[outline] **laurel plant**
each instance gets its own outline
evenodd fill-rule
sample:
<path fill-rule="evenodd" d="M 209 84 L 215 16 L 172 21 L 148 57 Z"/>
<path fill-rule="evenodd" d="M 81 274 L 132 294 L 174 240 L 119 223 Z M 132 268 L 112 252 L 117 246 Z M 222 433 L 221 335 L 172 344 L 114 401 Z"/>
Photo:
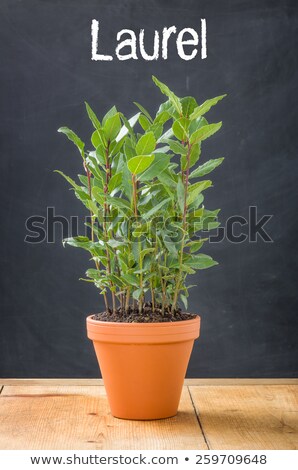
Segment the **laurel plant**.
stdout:
<path fill-rule="evenodd" d="M 207 210 L 204 205 L 204 192 L 213 185 L 211 180 L 204 177 L 222 163 L 225 158 L 216 158 L 199 165 L 202 142 L 217 132 L 223 123 L 208 123 L 205 117 L 208 111 L 226 95 L 210 99 L 199 105 L 193 97 L 178 98 L 167 86 L 153 76 L 153 81 L 167 98 L 160 106 L 155 116 L 151 116 L 144 107 L 135 102 L 139 112 L 129 120 L 113 106 L 101 121 L 86 102 L 86 110 L 94 128 L 91 138 L 92 150 L 72 131 L 66 127 L 59 128 L 76 146 L 81 156 L 83 171 L 77 182 L 58 170 L 71 186 L 76 196 L 85 206 L 89 214 L 88 225 L 90 236 L 79 236 L 65 239 L 64 243 L 87 251 L 93 266 L 86 271 L 85 281 L 92 282 L 103 296 L 107 314 L 125 315 L 132 311 L 144 315 L 144 308 L 175 316 L 181 301 L 186 309 L 190 286 L 187 282 L 189 275 L 218 264 L 211 257 L 201 252 L 204 244 L 208 239 L 205 234 L 219 225 L 217 218 L 219 210 Z"/>

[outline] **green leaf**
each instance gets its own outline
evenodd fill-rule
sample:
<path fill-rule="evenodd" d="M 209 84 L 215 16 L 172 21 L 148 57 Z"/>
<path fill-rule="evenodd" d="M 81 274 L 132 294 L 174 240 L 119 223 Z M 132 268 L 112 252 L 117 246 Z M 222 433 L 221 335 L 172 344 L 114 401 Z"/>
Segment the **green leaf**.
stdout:
<path fill-rule="evenodd" d="M 189 176 L 189 178 L 195 178 L 204 176 L 212 171 L 222 163 L 224 159 L 224 157 L 216 159 L 212 159 L 201 165 L 192 172 Z"/>
<path fill-rule="evenodd" d="M 98 202 L 102 207 L 104 204 L 104 195 L 103 190 L 101 190 L 98 186 L 94 186 L 92 189 L 92 195 L 96 202 Z"/>
<path fill-rule="evenodd" d="M 151 125 L 150 121 L 147 118 L 147 117 L 142 114 L 139 117 L 139 122 L 144 131 L 147 131 L 148 129 Z"/>
<path fill-rule="evenodd" d="M 200 117 L 192 121 L 190 121 L 189 131 L 189 135 L 191 135 L 200 128 L 204 126 L 208 125 L 208 122 L 204 117 L 200 116 Z"/>
<path fill-rule="evenodd" d="M 85 145 L 81 139 L 71 130 L 67 127 L 62 127 L 58 129 L 58 132 L 66 135 L 68 139 L 74 143 L 80 152 L 83 157 L 84 157 L 84 147 Z"/>
<path fill-rule="evenodd" d="M 143 289 L 140 288 L 136 290 L 133 293 L 133 298 L 137 300 L 139 300 L 139 299 L 141 296 L 143 292 Z"/>
<path fill-rule="evenodd" d="M 121 118 L 124 124 L 121 128 L 121 129 L 116 139 L 117 143 L 119 141 L 129 133 L 134 143 L 135 143 L 135 137 L 134 133 L 133 128 L 138 121 L 140 114 L 141 113 L 138 113 L 128 120 L 126 118 L 123 114 L 121 114 Z"/>
<path fill-rule="evenodd" d="M 156 123 L 152 125 L 151 125 L 149 129 L 151 131 L 152 131 L 156 140 L 160 139 L 161 136 L 163 131 L 163 125 L 160 123 Z"/>
<path fill-rule="evenodd" d="M 187 248 L 188 246 L 190 250 L 190 253 L 193 253 L 199 250 L 203 245 L 205 241 L 208 241 L 208 238 L 204 238 L 197 241 L 192 241 L 186 244 Z"/>
<path fill-rule="evenodd" d="M 130 273 L 126 273 L 121 275 L 124 281 L 130 286 L 130 285 L 137 286 L 139 285 L 139 281 L 136 275 Z"/>
<path fill-rule="evenodd" d="M 186 296 L 182 294 L 180 294 L 181 301 L 182 301 L 186 310 L 187 310 L 188 306 L 188 300 Z"/>
<path fill-rule="evenodd" d="M 173 131 L 171 127 L 170 129 L 169 129 L 162 135 L 158 138 L 157 143 L 166 143 L 168 139 L 170 139 L 173 135 Z"/>
<path fill-rule="evenodd" d="M 159 117 L 164 113 L 166 113 L 171 117 L 175 119 L 177 119 L 182 116 L 177 111 L 169 99 L 167 101 L 161 104 L 156 114 L 156 118 L 155 118 L 154 122 L 159 122 Z"/>
<path fill-rule="evenodd" d="M 190 143 L 193 144 L 198 143 L 196 142 L 202 141 L 214 134 L 221 128 L 222 124 L 222 122 L 218 122 L 220 123 L 209 124 L 200 128 L 191 135 L 190 139 Z"/>
<path fill-rule="evenodd" d="M 200 156 L 201 152 L 201 144 L 199 143 L 192 145 L 190 153 L 189 162 L 189 168 L 191 168 L 198 160 Z M 181 160 L 181 166 L 182 170 L 186 170 L 187 166 L 187 162 L 186 155 L 182 155 Z"/>
<path fill-rule="evenodd" d="M 174 122 L 172 128 L 174 134 L 177 138 L 178 140 L 183 141 L 185 142 L 188 138 L 188 135 L 189 121 L 187 118 L 183 117 L 175 121 Z"/>
<path fill-rule="evenodd" d="M 94 245 L 89 239 L 90 238 L 82 236 L 79 236 L 75 237 L 65 238 L 63 241 L 63 245 L 67 244 L 74 247 L 78 247 L 86 250 L 90 252 L 90 251 Z"/>
<path fill-rule="evenodd" d="M 87 188 L 88 188 L 88 177 L 84 175 L 78 175 L 78 177 L 82 184 Z M 57 170 L 56 171 L 57 173 Z"/>
<path fill-rule="evenodd" d="M 127 137 L 124 146 L 124 154 L 126 155 L 127 159 L 128 160 L 136 156 L 135 148 L 134 147 L 130 139 L 128 138 Z"/>
<path fill-rule="evenodd" d="M 165 111 L 156 116 L 156 118 L 154 120 L 154 124 L 159 124 L 157 123 L 164 124 L 171 118 L 171 115 L 166 111 Z"/>
<path fill-rule="evenodd" d="M 192 113 L 193 113 L 194 109 L 198 106 L 197 102 L 194 97 L 185 97 L 180 100 L 182 105 L 183 116 L 189 118 Z"/>
<path fill-rule="evenodd" d="M 104 126 L 106 122 L 110 117 L 114 116 L 117 112 L 117 110 L 115 106 L 111 106 L 113 107 L 107 112 L 103 118 L 102 125 L 103 123 L 103 127 Z"/>
<path fill-rule="evenodd" d="M 198 117 L 203 115 L 209 111 L 211 107 L 215 105 L 221 100 L 228 95 L 225 94 L 220 96 L 219 96 L 205 101 L 204 103 L 199 106 L 195 108 L 190 117 L 191 120 L 198 118 Z"/>
<path fill-rule="evenodd" d="M 178 178 L 177 189 L 177 196 L 179 207 L 182 213 L 184 212 L 185 196 L 185 188 L 183 183 L 181 177 Z"/>
<path fill-rule="evenodd" d="M 148 111 L 140 104 L 136 102 L 133 102 L 138 108 L 148 119 L 152 124 L 153 120 Z"/>
<path fill-rule="evenodd" d="M 106 199 L 109 204 L 114 207 L 118 209 L 122 212 L 124 211 L 125 215 L 127 213 L 130 213 L 131 215 L 132 211 L 129 202 L 124 199 L 113 197 L 106 195 Z"/>
<path fill-rule="evenodd" d="M 99 210 L 96 204 L 93 200 L 89 200 L 87 204 L 89 210 L 93 212 L 92 213 L 98 217 L 99 217 Z M 99 232 L 97 228 L 93 226 L 93 230 L 99 235 Z"/>
<path fill-rule="evenodd" d="M 106 150 L 103 144 L 101 142 L 97 148 L 96 146 L 96 150 L 88 153 L 89 156 L 95 157 L 99 165 L 101 165 L 105 170 L 106 160 Z"/>
<path fill-rule="evenodd" d="M 167 143 L 172 151 L 176 154 L 181 155 L 186 155 L 187 153 L 187 147 L 186 147 L 180 143 L 180 142 L 169 139 L 167 139 Z"/>
<path fill-rule="evenodd" d="M 206 180 L 194 184 L 194 185 L 189 186 L 188 190 L 189 192 L 187 199 L 187 204 L 188 206 L 194 202 L 197 197 L 202 191 L 206 189 L 212 185 L 212 183 L 210 180 Z"/>
<path fill-rule="evenodd" d="M 130 200 L 132 199 L 132 181 L 131 174 L 127 166 L 127 165 L 126 161 L 125 164 L 122 170 L 123 177 L 122 180 L 122 185 L 125 196 Z"/>
<path fill-rule="evenodd" d="M 85 104 L 88 116 L 92 123 L 95 129 L 100 129 L 101 127 L 100 121 L 98 119 L 96 115 L 87 102 L 85 102 Z"/>
<path fill-rule="evenodd" d="M 105 138 L 101 129 L 94 131 L 91 137 L 91 142 L 95 149 L 96 149 L 100 146 L 104 146 L 106 145 Z"/>
<path fill-rule="evenodd" d="M 204 197 L 202 193 L 200 193 L 192 203 L 189 207 L 190 210 L 194 210 L 201 206 L 202 202 L 203 204 L 204 198 Z"/>
<path fill-rule="evenodd" d="M 155 251 L 155 248 L 147 248 L 143 249 L 140 253 L 140 256 L 142 260 L 146 255 Z"/>
<path fill-rule="evenodd" d="M 115 156 L 121 151 L 124 144 L 124 139 L 123 139 L 119 141 L 116 140 L 118 139 L 114 140 L 110 143 L 109 152 L 110 150 L 110 156 Z"/>
<path fill-rule="evenodd" d="M 176 190 L 177 181 L 176 183 L 175 177 L 172 172 L 167 169 L 166 168 L 163 172 L 158 175 L 157 176 L 161 183 L 166 187 L 168 187 L 173 189 L 175 188 Z"/>
<path fill-rule="evenodd" d="M 179 114 L 180 115 L 182 115 L 182 106 L 180 100 L 168 87 L 168 86 L 161 82 L 154 76 L 152 76 L 152 78 L 155 84 L 160 88 L 161 92 L 167 96 L 174 107 Z"/>
<path fill-rule="evenodd" d="M 128 168 L 132 174 L 133 173 L 135 175 L 140 173 L 146 170 L 151 164 L 154 160 L 154 155 L 138 155 L 138 156 L 131 158 L 127 163 Z"/>
<path fill-rule="evenodd" d="M 182 271 L 187 273 L 190 274 L 195 274 L 196 271 L 191 267 L 185 264 L 182 264 L 181 269 Z"/>
<path fill-rule="evenodd" d="M 142 181 L 147 181 L 151 180 L 156 177 L 161 173 L 168 167 L 170 160 L 170 156 L 167 155 L 163 153 L 155 153 L 155 158 L 153 163 L 140 175 L 139 180 Z"/>
<path fill-rule="evenodd" d="M 211 222 L 207 221 L 204 221 L 204 231 L 208 231 L 218 228 L 220 226 L 220 222 L 210 221 Z"/>
<path fill-rule="evenodd" d="M 198 269 L 205 269 L 216 265 L 219 264 L 210 257 L 210 256 L 203 254 L 197 254 L 199 255 L 194 255 L 184 261 L 184 264 L 191 267 L 191 268 Z"/>
<path fill-rule="evenodd" d="M 89 193 L 88 193 L 81 189 L 77 190 L 75 190 L 75 194 L 76 196 L 81 202 L 85 203 L 86 201 L 90 201 L 91 198 L 90 197 Z"/>
<path fill-rule="evenodd" d="M 172 199 L 170 198 L 168 198 L 161 201 L 161 202 L 157 204 L 151 209 L 147 212 L 142 215 L 145 220 L 146 220 L 150 219 L 153 215 L 161 209 L 161 207 L 162 207 Z"/>
<path fill-rule="evenodd" d="M 191 149 L 190 156 L 190 168 L 199 160 L 201 153 L 201 144 L 199 143 L 195 144 L 193 144 Z"/>
<path fill-rule="evenodd" d="M 113 175 L 110 180 L 108 184 L 108 188 L 109 192 L 110 193 L 117 188 L 118 188 L 121 186 L 122 180 L 122 173 L 118 173 L 118 174 Z"/>
<path fill-rule="evenodd" d="M 86 276 L 93 279 L 97 279 L 101 277 L 101 274 L 99 270 L 92 268 L 91 268 L 87 270 L 85 274 L 86 274 Z"/>
<path fill-rule="evenodd" d="M 122 288 L 124 284 L 122 280 L 117 276 L 114 274 L 112 273 L 107 275 L 108 279 L 111 281 L 117 286 L 121 288 Z"/>
<path fill-rule="evenodd" d="M 135 227 L 133 229 L 132 235 L 135 237 L 139 237 L 143 234 L 145 233 L 149 233 L 150 229 L 148 225 L 148 223 L 144 223 L 146 224 L 138 225 Z"/>
<path fill-rule="evenodd" d="M 139 140 L 136 146 L 136 151 L 137 155 L 147 155 L 151 154 L 154 150 L 156 145 L 156 140 L 154 136 L 153 132 L 149 132 L 145 134 L 139 139 Z"/>
<path fill-rule="evenodd" d="M 63 172 L 59 170 L 55 170 L 53 171 L 59 174 L 74 188 L 76 189 L 74 190 L 81 190 L 82 188 L 71 178 L 63 173 Z"/>
<path fill-rule="evenodd" d="M 116 114 L 108 118 L 105 122 L 103 129 L 106 140 L 109 142 L 115 139 L 119 133 L 121 128 L 121 122 L 120 115 L 121 114 L 117 113 Z"/>
<path fill-rule="evenodd" d="M 97 162 L 97 159 L 89 154 L 89 155 L 86 159 L 86 163 L 88 168 L 91 172 L 98 180 L 103 181 L 103 176 L 104 174 L 100 169 Z"/>
<path fill-rule="evenodd" d="M 177 257 L 178 256 L 178 252 L 176 246 L 176 245 L 168 235 L 166 232 L 162 231 L 162 235 L 163 241 L 168 251 L 175 257 Z"/>

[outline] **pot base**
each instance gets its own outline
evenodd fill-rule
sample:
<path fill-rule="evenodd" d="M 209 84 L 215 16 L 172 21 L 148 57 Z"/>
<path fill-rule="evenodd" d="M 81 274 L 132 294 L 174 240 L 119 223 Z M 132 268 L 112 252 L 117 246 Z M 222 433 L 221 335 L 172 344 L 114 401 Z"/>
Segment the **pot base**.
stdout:
<path fill-rule="evenodd" d="M 157 421 L 165 419 L 170 419 L 176 417 L 178 413 L 178 410 L 175 414 L 168 416 L 162 416 L 155 418 L 141 418 L 123 417 L 114 415 L 111 413 L 114 418 L 127 421 Z"/>

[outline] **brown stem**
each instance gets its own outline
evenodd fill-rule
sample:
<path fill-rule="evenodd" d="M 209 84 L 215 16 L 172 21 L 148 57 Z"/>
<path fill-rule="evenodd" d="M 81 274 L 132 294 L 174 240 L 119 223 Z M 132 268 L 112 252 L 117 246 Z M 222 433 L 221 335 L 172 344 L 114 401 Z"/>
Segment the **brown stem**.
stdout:
<path fill-rule="evenodd" d="M 106 313 L 110 312 L 109 311 L 108 301 L 106 293 L 103 293 L 104 301 L 105 303 Z"/>
<path fill-rule="evenodd" d="M 166 299 L 166 295 L 163 279 L 161 279 L 162 289 L 162 315 L 164 315 L 165 303 Z"/>
<path fill-rule="evenodd" d="M 109 148 L 110 142 L 108 141 L 106 149 L 106 179 L 104 187 L 104 216 L 103 225 L 106 242 L 108 239 L 108 233 L 107 229 L 106 220 L 107 215 L 109 212 L 109 208 L 107 203 L 106 196 L 108 192 L 108 185 L 111 173 L 110 172 L 111 170 L 109 162 Z M 111 289 L 112 303 L 113 313 L 117 312 L 116 311 L 116 299 L 114 289 L 115 287 L 112 281 L 110 281 Z M 109 250 L 110 249 L 106 248 L 107 264 L 107 270 L 108 274 L 111 274 L 111 263 Z"/>
<path fill-rule="evenodd" d="M 150 280 L 150 289 L 151 293 L 152 309 L 153 314 L 155 310 L 155 299 L 153 287 L 152 282 L 152 280 Z"/>
<path fill-rule="evenodd" d="M 187 223 L 187 209 L 188 209 L 187 205 L 188 187 L 189 181 L 190 159 L 191 145 L 187 142 L 188 149 L 186 157 L 187 161 L 187 167 L 185 173 L 185 177 L 184 186 L 185 190 L 184 197 L 183 222 L 183 235 L 181 243 L 181 247 L 179 263 L 179 272 L 177 277 L 176 288 L 174 294 L 173 304 L 172 307 L 173 312 L 176 308 L 177 300 L 180 289 L 181 279 L 181 269 L 183 262 L 184 247 L 185 239 L 185 234 Z"/>
<path fill-rule="evenodd" d="M 132 174 L 133 197 L 134 210 L 134 214 L 136 218 L 138 217 L 137 200 L 137 194 L 138 186 L 135 174 Z M 140 237 L 138 242 L 139 250 L 139 262 L 140 272 L 141 270 L 142 271 L 142 267 L 141 246 L 141 242 Z M 141 293 L 138 303 L 139 312 L 141 313 L 143 309 L 143 296 Z M 140 289 L 143 289 L 143 276 L 142 272 L 140 274 Z"/>
<path fill-rule="evenodd" d="M 125 302 L 125 310 L 127 313 L 129 308 L 130 292 L 130 288 L 128 288 L 127 291 Z"/>
<path fill-rule="evenodd" d="M 87 175 L 88 181 L 88 190 L 90 198 L 92 197 L 91 178 L 91 173 L 86 164 L 84 160 L 84 168 Z M 93 243 L 94 241 L 94 223 L 92 211 L 90 210 L 91 230 L 91 239 Z M 104 300 L 106 312 L 108 313 L 109 312 L 109 308 L 108 301 L 106 293 L 103 293 Z M 99 272 L 100 268 L 100 264 L 96 259 L 94 261 L 95 263 L 96 268 Z"/>

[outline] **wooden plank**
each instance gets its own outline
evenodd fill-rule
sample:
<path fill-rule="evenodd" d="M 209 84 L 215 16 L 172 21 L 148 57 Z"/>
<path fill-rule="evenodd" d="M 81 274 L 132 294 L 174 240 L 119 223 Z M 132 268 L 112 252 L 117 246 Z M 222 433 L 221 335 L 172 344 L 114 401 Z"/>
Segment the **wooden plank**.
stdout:
<path fill-rule="evenodd" d="M 298 449 L 298 387 L 294 385 L 256 385 L 251 387 L 235 386 L 207 386 L 203 387 L 195 386 L 189 387 L 193 402 L 196 408 L 202 429 L 210 449 L 267 449 Z"/>
<path fill-rule="evenodd" d="M 191 379 L 185 379 L 185 385 L 190 386 L 208 386 L 212 385 L 214 386 L 219 385 L 223 386 L 224 385 L 230 386 L 231 385 L 284 385 L 298 385 L 298 378 L 204 378 L 195 378 Z"/>
<path fill-rule="evenodd" d="M 34 386 L 32 385 L 41 386 L 98 386 L 103 385 L 103 379 L 73 379 L 53 378 L 49 379 L 49 378 L 42 379 L 38 378 L 37 379 L 33 378 L 29 379 L 9 378 L 11 379 L 0 379 L 2 384 L 5 386 Z"/>
<path fill-rule="evenodd" d="M 277 378 L 273 379 L 245 378 L 193 378 L 189 379 L 185 379 L 185 385 L 188 386 L 232 385 L 298 385 L 298 378 Z M 61 378 L 47 379 L 19 379 L 11 378 L 9 379 L 0 379 L 3 386 L 20 385 L 33 385 L 60 386 L 64 385 L 67 386 L 94 386 L 103 385 L 103 379 L 65 379 Z"/>
<path fill-rule="evenodd" d="M 184 387 L 178 415 L 170 419 L 154 421 L 130 421 L 113 418 L 110 413 L 104 387 L 84 386 L 34 386 L 5 386 L 0 398 L 0 449 L 9 449 L 119 449 L 207 449 L 206 445 L 193 408 L 187 388 Z"/>

